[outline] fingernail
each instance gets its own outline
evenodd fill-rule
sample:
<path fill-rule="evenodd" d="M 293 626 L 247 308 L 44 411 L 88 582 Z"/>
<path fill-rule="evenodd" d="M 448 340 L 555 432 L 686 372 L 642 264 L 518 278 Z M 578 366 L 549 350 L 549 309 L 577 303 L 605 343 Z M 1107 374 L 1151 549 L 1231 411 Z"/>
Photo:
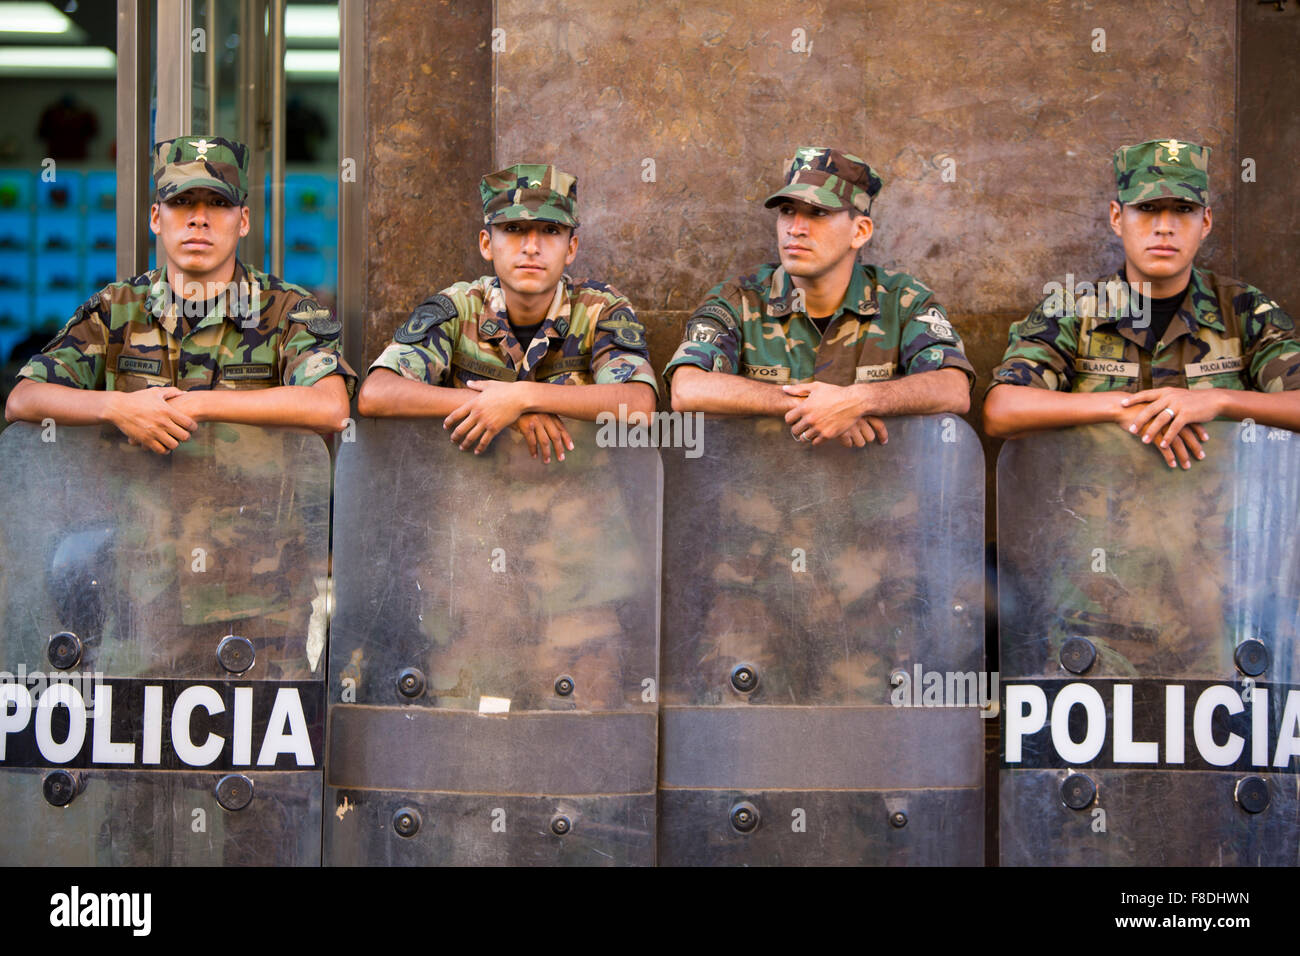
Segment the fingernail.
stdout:
<path fill-rule="evenodd" d="M 1204 459 L 1205 455 L 1203 451 L 1197 453 L 1197 457 L 1200 459 Z"/>
<path fill-rule="evenodd" d="M 1137 426 L 1136 425 L 1132 425 L 1129 429 L 1131 433 L 1132 433 L 1136 434 L 1137 430 Z"/>
<path fill-rule="evenodd" d="M 1167 448 L 1168 446 L 1168 441 L 1166 440 L 1167 441 L 1162 441 L 1160 447 L 1163 448 Z"/>

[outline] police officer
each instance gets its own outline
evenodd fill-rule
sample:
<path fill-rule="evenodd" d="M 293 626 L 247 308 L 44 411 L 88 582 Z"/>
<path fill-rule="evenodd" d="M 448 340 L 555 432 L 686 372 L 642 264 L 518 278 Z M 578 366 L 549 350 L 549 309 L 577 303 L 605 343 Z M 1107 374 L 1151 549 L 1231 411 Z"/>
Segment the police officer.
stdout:
<path fill-rule="evenodd" d="M 165 454 L 187 438 L 200 421 L 307 427 L 327 434 L 344 428 L 355 376 L 339 355 L 339 322 L 303 289 L 241 263 L 236 256 L 237 241 L 250 230 L 247 196 L 248 147 L 222 138 L 190 136 L 159 143 L 153 153 L 154 202 L 150 214 L 151 229 L 161 239 L 165 265 L 154 271 L 105 287 L 80 306 L 60 333 L 22 368 L 5 408 L 8 420 L 41 421 L 47 417 L 66 425 L 114 424 L 134 443 Z"/>
<path fill-rule="evenodd" d="M 855 261 L 873 233 L 870 205 L 883 184 L 874 170 L 858 157 L 830 148 L 802 147 L 790 163 L 784 187 L 767 199 L 764 206 L 778 208 L 776 228 L 780 261 L 716 286 L 687 322 L 684 339 L 664 372 L 670 380 L 674 410 L 785 417 L 795 439 L 819 444 L 830 439 L 859 447 L 888 437 L 882 416 L 967 410 L 974 373 L 957 334 L 931 291 L 914 277 Z"/>
<path fill-rule="evenodd" d="M 1300 345 L 1291 316 L 1256 288 L 1193 266 L 1195 255 L 1212 226 L 1208 179 L 1209 149 L 1173 138 L 1120 147 L 1113 160 L 1119 194 L 1110 203 L 1110 225 L 1123 244 L 1124 262 L 1120 270 L 1083 289 L 1057 288 L 1025 319 L 1012 325 L 1004 360 L 995 370 L 984 408 L 984 429 L 996 437 L 1014 437 L 1034 430 L 1113 421 L 1159 451 L 1170 467 L 1189 468 L 1192 458 L 1203 458 L 1206 433 L 1199 423 L 1224 418 L 1299 430 L 1300 416 Z"/>
<path fill-rule="evenodd" d="M 358 400 L 358 410 L 366 416 L 442 417 L 452 440 L 463 450 L 484 451 L 499 432 L 514 425 L 525 436 L 532 456 L 549 463 L 552 449 L 560 460 L 574 445 L 559 416 L 594 421 L 600 412 L 653 414 L 658 384 L 649 361 L 645 331 L 626 298 L 602 281 L 572 279 L 563 271 L 577 253 L 576 178 L 550 165 L 518 164 L 482 178 L 480 187 L 485 223 L 479 234 L 479 252 L 496 274 L 449 287 L 419 304 L 371 366 Z"/>

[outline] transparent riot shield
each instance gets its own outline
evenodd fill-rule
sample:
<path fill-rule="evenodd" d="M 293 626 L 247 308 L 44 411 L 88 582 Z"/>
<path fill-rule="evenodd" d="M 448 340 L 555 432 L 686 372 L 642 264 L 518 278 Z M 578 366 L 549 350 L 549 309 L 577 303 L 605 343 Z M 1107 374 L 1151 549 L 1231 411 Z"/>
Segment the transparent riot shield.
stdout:
<path fill-rule="evenodd" d="M 998 464 L 1000 647 L 1004 701 L 1000 812 L 1001 859 L 1005 865 L 1294 865 L 1300 861 L 1300 815 L 1296 783 L 1300 765 L 1300 690 L 1296 682 L 1300 609 L 1300 439 L 1284 430 L 1222 422 L 1210 424 L 1205 458 L 1188 469 L 1170 469 L 1154 451 L 1114 426 L 1102 425 L 1045 433 L 1005 443 Z"/>
<path fill-rule="evenodd" d="M 660 861 L 669 864 L 981 864 L 983 860 L 983 720 L 996 696 L 983 669 L 983 457 L 979 440 L 956 415 L 891 419 L 888 443 L 859 449 L 797 443 L 780 419 L 704 419 L 702 456 L 664 448 L 665 480 L 663 681 L 660 798 Z"/>
<path fill-rule="evenodd" d="M 504 433 L 479 457 L 451 444 L 439 421 L 362 421 L 339 455 L 335 519 L 335 605 L 331 631 L 325 845 L 326 864 L 653 864 L 658 680 L 658 603 L 661 467 L 655 448 L 610 447 L 618 438 L 592 423 L 566 422 L 576 447 L 563 462 L 533 459 L 517 430 Z"/>
<path fill-rule="evenodd" d="M 318 864 L 321 806 L 330 463 L 324 442 L 312 433 L 219 424 L 202 424 L 190 439 L 166 457 L 132 446 L 115 430 L 13 424 L 0 437 L 0 800 L 0 864 L 146 865 Z"/>

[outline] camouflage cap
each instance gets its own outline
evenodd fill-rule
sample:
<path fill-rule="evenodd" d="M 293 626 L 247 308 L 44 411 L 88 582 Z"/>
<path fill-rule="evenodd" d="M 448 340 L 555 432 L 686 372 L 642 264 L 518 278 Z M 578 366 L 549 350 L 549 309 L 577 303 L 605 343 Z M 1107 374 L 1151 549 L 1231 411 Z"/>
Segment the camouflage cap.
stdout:
<path fill-rule="evenodd" d="M 526 220 L 546 221 L 575 228 L 579 225 L 576 215 L 577 178 L 559 170 L 555 166 L 536 164 L 517 164 L 483 177 L 480 184 L 480 192 L 483 203 L 485 226 L 499 221 Z"/>
<path fill-rule="evenodd" d="M 1122 146 L 1115 152 L 1113 161 L 1117 184 L 1119 202 L 1126 204 L 1167 197 L 1185 199 L 1203 206 L 1209 206 L 1208 168 L 1209 148 L 1172 139 L 1162 141 L 1150 141 L 1135 145 Z"/>
<path fill-rule="evenodd" d="M 800 200 L 818 207 L 834 211 L 854 209 L 861 214 L 868 214 L 873 199 L 882 187 L 882 181 L 876 172 L 863 160 L 856 156 L 826 147 L 800 147 L 791 161 L 783 188 L 766 199 L 764 206 L 770 208 L 786 198 Z"/>
<path fill-rule="evenodd" d="M 153 175 L 156 201 L 163 201 L 190 188 L 208 188 L 220 193 L 235 203 L 243 206 L 248 191 L 247 174 L 249 151 L 244 144 L 218 137 L 187 136 L 158 143 L 153 151 Z"/>

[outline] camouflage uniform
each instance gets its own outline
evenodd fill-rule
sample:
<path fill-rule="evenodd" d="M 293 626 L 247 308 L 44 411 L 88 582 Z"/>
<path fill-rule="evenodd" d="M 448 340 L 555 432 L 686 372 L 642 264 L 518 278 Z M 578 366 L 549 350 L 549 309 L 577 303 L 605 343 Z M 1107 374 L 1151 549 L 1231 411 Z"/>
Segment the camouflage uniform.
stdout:
<path fill-rule="evenodd" d="M 339 355 L 339 322 L 304 289 L 238 263 L 231 290 L 234 309 L 220 296 L 215 307 L 186 331 L 177 309 L 185 307 L 171 294 L 162 269 L 105 287 L 80 306 L 61 332 L 22 368 L 19 377 L 88 389 L 134 391 L 148 387 L 173 385 L 181 389 L 256 389 L 284 385 L 309 386 L 332 374 L 344 375 L 350 394 L 357 378 Z M 252 314 L 241 314 L 240 301 L 254 302 Z"/>
<path fill-rule="evenodd" d="M 993 371 L 993 384 L 1004 383 L 1073 392 L 1120 391 L 1135 392 L 1152 387 L 1217 388 L 1271 392 L 1300 388 L 1300 344 L 1292 318 L 1279 306 L 1253 286 L 1194 267 L 1187 294 L 1162 338 L 1157 342 L 1150 324 L 1138 329 L 1127 303 L 1130 292 L 1122 270 L 1098 280 L 1096 288 L 1114 290 L 1101 296 L 1091 292 L 1081 297 L 1050 296 L 1026 318 L 1011 325 L 1008 348 L 1001 364 Z"/>
<path fill-rule="evenodd" d="M 565 275 L 559 284 L 547 318 L 527 348 L 516 339 L 508 321 L 504 295 L 495 275 L 455 284 L 420 304 L 369 369 L 384 368 L 424 384 L 466 387 L 468 382 L 485 378 L 509 382 L 523 380 L 562 384 L 603 384 L 641 381 L 658 390 L 646 343 L 645 332 L 627 300 L 611 287 L 593 280 L 578 282 Z"/>
<path fill-rule="evenodd" d="M 1194 267 L 1184 301 L 1159 342 L 1151 325 L 1135 327 L 1138 318 L 1129 307 L 1130 289 L 1122 269 L 1097 281 L 1094 290 L 1076 298 L 1072 289 L 1047 297 L 1027 318 L 1011 326 L 1008 347 L 1002 363 L 994 370 L 992 386 L 1001 383 L 1077 392 L 1118 391 L 1135 392 L 1152 387 L 1219 388 L 1273 392 L 1300 388 L 1300 343 L 1292 318 L 1275 302 L 1250 285 Z M 1168 139 L 1123 147 L 1113 157 L 1120 203 L 1130 204 L 1168 197 L 1206 205 L 1209 201 L 1207 166 L 1209 149 Z"/>
<path fill-rule="evenodd" d="M 19 377 L 88 389 L 132 391 L 148 387 L 172 385 L 181 389 L 254 389 L 285 385 L 309 386 L 332 374 L 342 374 L 351 394 L 357 378 L 338 353 L 341 324 L 304 289 L 236 262 L 234 278 L 204 316 L 192 316 L 188 325 L 179 313 L 193 304 L 174 295 L 162 268 L 103 288 L 79 307 L 60 333 L 21 369 Z M 247 194 L 247 147 L 224 139 L 185 138 L 159 143 L 154 152 L 155 191 L 159 202 L 192 188 L 210 188 L 234 203 L 242 204 Z"/>
<path fill-rule="evenodd" d="M 465 387 L 471 381 L 486 379 L 510 382 L 521 380 L 580 385 L 643 382 L 658 391 L 657 381 L 649 361 L 645 331 L 627 299 L 610 286 L 594 280 L 577 281 L 564 274 L 543 323 L 530 343 L 519 343 L 510 325 L 504 294 L 496 276 L 484 276 L 472 282 L 460 282 L 425 300 L 414 310 L 370 368 L 384 368 L 415 381 L 438 386 Z M 552 166 L 520 164 L 484 177 L 480 186 L 485 226 L 508 221 L 543 221 L 576 228 L 576 179 Z"/>
<path fill-rule="evenodd" d="M 768 263 L 753 274 L 732 279 L 715 287 L 687 321 L 684 339 L 665 370 L 666 379 L 678 366 L 687 365 L 778 384 L 820 381 L 843 386 L 882 381 L 947 367 L 962 369 L 973 383 L 974 374 L 958 335 L 930 290 L 912 276 L 856 263 L 846 295 L 822 335 L 801 306 L 802 299 L 783 267 Z M 862 159 L 834 150 L 806 147 L 799 149 L 786 176 L 786 185 L 764 203 L 770 207 L 790 198 L 835 211 L 849 209 L 865 216 L 882 182 Z"/>

